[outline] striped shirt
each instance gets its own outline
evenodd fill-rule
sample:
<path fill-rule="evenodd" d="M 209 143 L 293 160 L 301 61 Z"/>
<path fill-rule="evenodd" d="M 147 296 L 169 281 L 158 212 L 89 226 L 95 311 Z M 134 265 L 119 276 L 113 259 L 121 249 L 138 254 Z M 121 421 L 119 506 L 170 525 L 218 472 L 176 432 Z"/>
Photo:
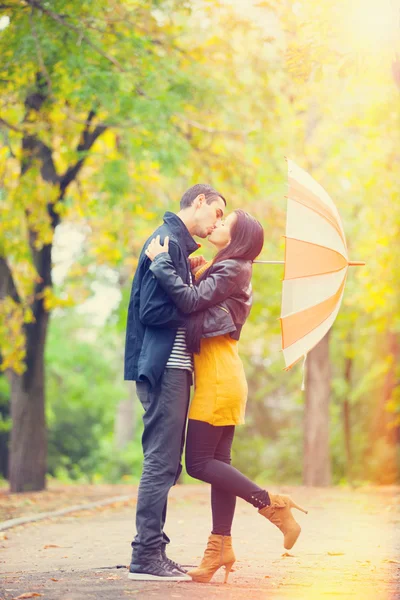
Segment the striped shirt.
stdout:
<path fill-rule="evenodd" d="M 171 353 L 165 368 L 175 368 L 187 370 L 193 372 L 194 368 L 193 359 L 193 355 L 188 351 L 186 341 L 186 335 L 185 328 L 178 328 Z M 189 270 L 190 284 L 191 286 L 193 281 Z"/>
<path fill-rule="evenodd" d="M 178 328 L 175 339 L 171 353 L 165 368 L 175 368 L 188 370 L 192 372 L 193 370 L 193 358 L 191 353 L 187 349 L 185 332 L 185 328 Z"/>

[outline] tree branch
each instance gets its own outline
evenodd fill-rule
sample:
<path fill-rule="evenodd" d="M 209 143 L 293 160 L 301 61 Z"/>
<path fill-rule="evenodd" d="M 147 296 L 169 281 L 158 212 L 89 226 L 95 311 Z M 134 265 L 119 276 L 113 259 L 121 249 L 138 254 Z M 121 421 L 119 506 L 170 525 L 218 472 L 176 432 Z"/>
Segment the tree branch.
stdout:
<path fill-rule="evenodd" d="M 90 130 L 90 126 L 96 114 L 94 110 L 91 109 L 86 120 L 84 129 L 77 147 L 77 152 L 80 153 L 89 151 L 98 138 L 107 128 L 104 124 L 97 125 L 91 132 Z M 60 180 L 60 184 L 61 194 L 63 195 L 68 186 L 77 176 L 85 161 L 86 157 L 84 156 L 77 161 L 73 166 L 69 167 Z"/>
<path fill-rule="evenodd" d="M 190 126 L 201 131 L 208 133 L 235 137 L 238 136 L 246 136 L 256 131 L 257 130 L 242 130 L 244 131 L 236 130 L 222 130 L 208 127 L 194 120 L 188 119 L 181 115 L 175 115 L 181 120 Z"/>
<path fill-rule="evenodd" d="M 103 121 L 101 124 L 107 129 L 124 129 L 137 127 L 140 123 L 140 121 L 127 120 L 116 123 L 108 121 Z M 89 120 L 85 119 L 80 119 L 75 117 L 71 111 L 68 108 L 64 107 L 61 110 L 66 116 L 69 120 L 75 123 L 82 125 L 87 125 Z"/>
<path fill-rule="evenodd" d="M 49 95 L 52 95 L 52 85 L 50 76 L 46 66 L 44 60 L 40 43 L 33 17 L 35 8 L 32 5 L 31 10 L 29 17 L 32 33 L 35 43 L 39 64 L 42 72 L 47 82 Z"/>
<path fill-rule="evenodd" d="M 23 133 L 25 132 L 21 129 L 13 125 L 4 119 L 5 118 L 0 117 L 0 125 L 4 125 L 8 128 L 15 132 L 19 133 Z"/>
<path fill-rule="evenodd" d="M 65 19 L 60 15 L 49 9 L 44 7 L 39 0 L 25 0 L 29 6 L 36 8 L 58 23 L 67 28 L 70 29 L 79 35 L 79 39 L 84 41 L 98 53 L 105 58 L 115 66 L 120 72 L 124 72 L 125 70 L 115 58 L 106 53 L 99 47 L 90 40 L 83 30 L 65 21 Z"/>
<path fill-rule="evenodd" d="M 15 159 L 16 157 L 15 153 L 13 151 L 9 137 L 9 131 L 6 129 L 4 129 L 2 133 L 4 140 L 5 144 L 7 147 L 10 153 L 10 156 Z"/>
<path fill-rule="evenodd" d="M 57 173 L 53 159 L 51 148 L 45 144 L 34 135 L 26 135 L 23 140 L 22 146 L 23 150 L 27 155 L 27 157 L 22 165 L 21 174 L 23 175 L 30 168 L 32 159 L 37 157 L 41 162 L 41 169 L 40 167 L 41 174 L 44 180 L 53 184 L 59 184 L 60 178 Z"/>
<path fill-rule="evenodd" d="M 40 160 L 40 170 L 43 180 L 57 186 L 60 186 L 60 178 L 57 173 L 52 154 L 52 149 L 34 135 L 27 135 L 23 137 L 22 148 L 23 152 L 21 164 L 21 175 L 24 175 L 30 168 L 34 159 Z M 51 221 L 53 229 L 58 225 L 60 218 L 58 214 L 54 211 L 53 203 L 48 203 L 47 208 Z M 30 240 L 33 255 L 34 253 L 33 239 L 36 235 L 35 232 L 30 231 L 30 236 L 34 237 Z"/>
<path fill-rule="evenodd" d="M 6 296 L 10 296 L 16 302 L 20 304 L 21 300 L 17 290 L 11 270 L 5 258 L 0 255 L 0 300 L 3 300 Z"/>

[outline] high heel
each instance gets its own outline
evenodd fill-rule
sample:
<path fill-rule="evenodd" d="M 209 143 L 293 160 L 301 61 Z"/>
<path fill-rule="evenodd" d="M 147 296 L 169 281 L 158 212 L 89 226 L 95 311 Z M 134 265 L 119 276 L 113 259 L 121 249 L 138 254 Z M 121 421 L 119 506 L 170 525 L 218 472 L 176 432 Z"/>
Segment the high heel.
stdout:
<path fill-rule="evenodd" d="M 305 509 L 301 507 L 297 504 L 289 497 L 290 503 L 291 508 L 295 508 L 302 512 L 306 514 L 308 514 L 308 511 Z"/>
<path fill-rule="evenodd" d="M 208 539 L 207 546 L 203 558 L 199 567 L 188 572 L 193 581 L 201 583 L 208 583 L 219 568 L 225 565 L 225 574 L 224 583 L 227 583 L 229 574 L 236 559 L 232 547 L 232 540 L 230 536 L 226 536 L 211 534 Z"/>
<path fill-rule="evenodd" d="M 281 530 L 284 535 L 284 548 L 290 550 L 293 546 L 299 537 L 301 530 L 301 526 L 295 521 L 290 509 L 295 508 L 307 514 L 308 512 L 293 501 L 289 496 L 269 494 L 271 502 L 269 506 L 259 509 L 259 513 L 268 519 Z"/>
<path fill-rule="evenodd" d="M 233 566 L 234 562 L 233 562 L 225 565 L 225 574 L 224 583 L 225 585 L 228 581 L 228 577 L 231 570 Z"/>

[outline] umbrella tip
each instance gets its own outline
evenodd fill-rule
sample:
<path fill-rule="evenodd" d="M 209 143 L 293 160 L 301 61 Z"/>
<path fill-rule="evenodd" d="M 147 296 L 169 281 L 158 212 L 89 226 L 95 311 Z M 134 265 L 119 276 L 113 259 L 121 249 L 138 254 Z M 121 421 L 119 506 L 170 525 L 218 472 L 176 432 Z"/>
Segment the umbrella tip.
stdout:
<path fill-rule="evenodd" d="M 363 261 L 349 261 L 348 264 L 350 266 L 364 266 L 367 264 Z"/>

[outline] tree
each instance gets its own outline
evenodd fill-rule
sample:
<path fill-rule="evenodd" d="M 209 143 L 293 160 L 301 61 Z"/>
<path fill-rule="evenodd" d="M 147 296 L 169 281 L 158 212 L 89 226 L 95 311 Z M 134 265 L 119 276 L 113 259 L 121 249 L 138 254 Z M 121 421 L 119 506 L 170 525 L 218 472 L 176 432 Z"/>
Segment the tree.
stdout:
<path fill-rule="evenodd" d="M 303 476 L 304 484 L 310 486 L 325 486 L 331 484 L 331 466 L 329 446 L 329 418 L 331 373 L 329 355 L 329 331 L 310 353 L 307 359 L 310 363 L 306 372 L 306 402 L 305 406 Z"/>
<path fill-rule="evenodd" d="M 183 149 L 174 122 L 194 83 L 189 77 L 187 57 L 175 39 L 182 25 L 172 23 L 170 15 L 174 13 L 174 23 L 183 23 L 187 9 L 184 1 L 159 2 L 151 1 L 79 3 L 60 0 L 49 5 L 39 0 L 26 0 L 6 7 L 11 25 L 0 34 L 0 47 L 2 56 L 1 77 L 3 84 L 0 124 L 3 135 L 2 156 L 7 159 L 2 174 L 2 208 L 4 212 L 0 233 L 0 262 L 1 340 L 2 367 L 11 382 L 11 409 L 12 425 L 9 472 L 11 491 L 41 490 L 45 485 L 46 443 L 44 369 L 44 351 L 51 310 L 65 300 L 56 298 L 52 290 L 52 248 L 54 233 L 68 211 L 79 205 L 79 177 L 98 141 L 109 130 L 113 132 L 108 143 L 114 147 L 120 145 L 131 160 L 165 160 L 166 148 L 172 154 Z M 123 134 L 128 130 L 133 134 L 128 138 Z"/>

